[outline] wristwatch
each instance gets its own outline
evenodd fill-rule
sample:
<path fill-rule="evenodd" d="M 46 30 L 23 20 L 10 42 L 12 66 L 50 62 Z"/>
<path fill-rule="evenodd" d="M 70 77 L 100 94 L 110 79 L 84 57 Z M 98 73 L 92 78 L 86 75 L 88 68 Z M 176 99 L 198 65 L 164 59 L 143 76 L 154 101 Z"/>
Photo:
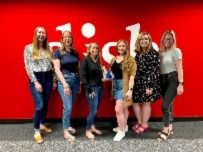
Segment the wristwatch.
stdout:
<path fill-rule="evenodd" d="M 179 82 L 179 84 L 184 85 L 184 82 Z"/>

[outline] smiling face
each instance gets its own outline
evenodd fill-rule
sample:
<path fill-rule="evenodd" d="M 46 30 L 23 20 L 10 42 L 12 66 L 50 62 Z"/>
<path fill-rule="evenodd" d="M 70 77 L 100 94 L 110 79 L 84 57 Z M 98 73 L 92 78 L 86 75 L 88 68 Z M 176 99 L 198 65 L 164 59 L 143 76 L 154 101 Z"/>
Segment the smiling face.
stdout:
<path fill-rule="evenodd" d="M 147 49 L 148 45 L 149 47 L 150 40 L 148 35 L 146 34 L 145 34 L 141 37 L 140 41 L 140 45 L 143 49 Z"/>
<path fill-rule="evenodd" d="M 127 46 L 125 42 L 124 41 L 120 41 L 117 45 L 117 50 L 119 55 L 123 55 L 126 54 L 127 50 Z"/>
<path fill-rule="evenodd" d="M 40 27 L 39 27 L 36 32 L 37 39 L 39 42 L 43 42 L 46 38 L 46 32 L 44 28 Z"/>
<path fill-rule="evenodd" d="M 63 34 L 62 40 L 64 45 L 67 46 L 71 46 L 73 42 L 73 38 L 71 33 L 67 31 L 66 30 Z"/>
<path fill-rule="evenodd" d="M 172 35 L 170 34 L 166 34 L 163 39 L 162 41 L 163 45 L 167 48 L 169 48 L 173 45 L 174 41 L 174 39 Z"/>
<path fill-rule="evenodd" d="M 89 47 L 89 55 L 92 57 L 96 57 L 99 53 L 99 46 L 95 43 L 91 43 Z"/>

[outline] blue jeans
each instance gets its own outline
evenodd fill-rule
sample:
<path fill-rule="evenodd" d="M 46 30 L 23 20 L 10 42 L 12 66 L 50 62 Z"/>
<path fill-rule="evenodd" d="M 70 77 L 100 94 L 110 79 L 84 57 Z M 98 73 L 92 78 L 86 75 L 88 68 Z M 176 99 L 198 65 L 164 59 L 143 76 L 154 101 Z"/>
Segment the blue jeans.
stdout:
<path fill-rule="evenodd" d="M 52 71 L 48 71 L 50 72 L 36 72 L 34 73 L 36 77 L 38 82 L 42 85 L 42 92 L 39 92 L 37 91 L 33 82 L 29 82 L 31 94 L 32 94 L 35 104 L 35 111 L 33 120 L 34 122 L 34 129 L 37 130 L 39 129 L 40 125 L 40 123 L 43 124 L 45 123 L 45 119 L 47 114 L 48 108 L 48 103 L 50 96 L 53 83 L 53 80 Z"/>
<path fill-rule="evenodd" d="M 123 93 L 123 79 L 114 79 L 113 82 L 113 91 L 114 99 L 118 100 L 122 100 L 123 101 L 124 100 Z"/>
<path fill-rule="evenodd" d="M 63 74 L 64 77 L 66 81 L 66 83 L 68 83 L 70 87 L 71 91 L 71 92 L 70 96 L 65 96 L 64 93 L 64 88 L 61 82 L 59 80 L 58 83 L 58 90 L 62 99 L 63 103 L 63 115 L 62 119 L 63 125 L 63 129 L 68 129 L 70 126 L 70 117 L 72 109 L 72 106 L 74 102 L 75 102 L 79 87 L 79 78 L 78 74 L 74 74 L 73 73 L 69 74 Z"/>
<path fill-rule="evenodd" d="M 86 90 L 86 97 L 87 97 L 90 109 L 90 112 L 87 118 L 87 121 L 86 130 L 90 130 L 91 128 L 91 126 L 95 125 L 97 112 L 99 105 L 100 105 L 103 93 L 103 88 L 100 86 L 94 86 L 96 87 L 92 87 L 93 91 L 95 94 L 96 95 L 92 98 L 90 98 L 88 93 Z"/>

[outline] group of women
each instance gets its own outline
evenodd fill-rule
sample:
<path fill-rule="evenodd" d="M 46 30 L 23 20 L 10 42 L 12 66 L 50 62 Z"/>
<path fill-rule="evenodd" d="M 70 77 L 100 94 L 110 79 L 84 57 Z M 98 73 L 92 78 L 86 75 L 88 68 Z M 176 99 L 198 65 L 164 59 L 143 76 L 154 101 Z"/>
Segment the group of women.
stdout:
<path fill-rule="evenodd" d="M 157 141 L 163 141 L 173 134 L 173 128 L 172 124 L 173 120 L 173 102 L 176 96 L 183 93 L 183 80 L 182 57 L 181 51 L 176 46 L 176 42 L 175 33 L 171 30 L 164 32 L 161 42 L 161 46 L 159 51 L 155 50 L 152 45 L 152 39 L 149 33 L 145 32 L 140 33 L 135 43 L 135 49 L 136 55 L 134 59 L 129 53 L 129 49 L 128 42 L 123 39 L 119 40 L 116 45 L 117 55 L 110 61 L 110 65 L 113 76 L 112 85 L 113 98 L 116 100 L 115 110 L 118 126 L 112 130 L 117 132 L 113 141 L 119 141 L 123 139 L 128 129 L 127 121 L 129 113 L 127 108 L 132 105 L 138 122 L 133 125 L 132 129 L 138 134 L 142 133 L 149 130 L 149 126 L 148 121 L 150 117 L 151 111 L 150 103 L 156 101 L 162 97 L 163 101 L 162 107 L 164 127 L 158 134 Z M 93 141 L 95 138 L 94 134 L 102 135 L 102 131 L 95 127 L 97 111 L 101 102 L 103 91 L 103 82 L 108 80 L 103 74 L 103 68 L 101 60 L 99 44 L 96 42 L 92 42 L 88 45 L 85 59 L 80 63 L 79 54 L 74 46 L 74 39 L 70 31 L 63 31 L 61 38 L 61 47 L 53 53 L 48 46 L 47 33 L 44 27 L 40 26 L 35 29 L 32 44 L 26 45 L 24 53 L 24 58 L 25 66 L 29 79 L 30 90 L 34 100 L 35 106 L 34 119 L 34 139 L 36 143 L 42 143 L 43 139 L 41 133 L 42 131 L 51 132 L 51 128 L 45 126 L 45 120 L 47 112 L 51 89 L 55 89 L 58 84 L 58 91 L 63 102 L 63 114 L 62 121 L 64 134 L 64 138 L 71 142 L 75 142 L 76 138 L 72 135 L 77 131 L 70 125 L 70 118 L 72 106 L 76 100 L 76 96 L 81 90 L 81 83 L 86 89 L 86 95 L 90 109 L 89 115 L 87 116 L 86 131 L 86 135 L 89 140 Z"/>

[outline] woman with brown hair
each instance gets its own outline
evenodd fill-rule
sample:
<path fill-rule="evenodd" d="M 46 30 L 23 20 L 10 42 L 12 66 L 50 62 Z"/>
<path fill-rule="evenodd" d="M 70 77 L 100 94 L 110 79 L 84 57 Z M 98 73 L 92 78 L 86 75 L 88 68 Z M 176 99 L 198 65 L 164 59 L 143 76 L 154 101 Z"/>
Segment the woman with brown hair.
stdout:
<path fill-rule="evenodd" d="M 118 127 L 113 129 L 117 133 L 115 137 L 114 136 L 114 141 L 119 141 L 123 139 L 125 135 L 125 133 L 128 129 L 127 121 L 129 113 L 128 110 L 128 106 L 132 105 L 132 99 L 131 101 L 132 95 L 132 91 L 134 83 L 134 78 L 136 73 L 136 69 L 137 67 L 135 61 L 133 57 L 129 55 L 129 49 L 128 44 L 126 40 L 122 39 L 118 41 L 116 46 L 118 55 L 111 60 L 110 64 L 112 73 L 114 74 L 113 85 L 113 97 L 116 101 L 115 110 L 117 119 Z"/>

